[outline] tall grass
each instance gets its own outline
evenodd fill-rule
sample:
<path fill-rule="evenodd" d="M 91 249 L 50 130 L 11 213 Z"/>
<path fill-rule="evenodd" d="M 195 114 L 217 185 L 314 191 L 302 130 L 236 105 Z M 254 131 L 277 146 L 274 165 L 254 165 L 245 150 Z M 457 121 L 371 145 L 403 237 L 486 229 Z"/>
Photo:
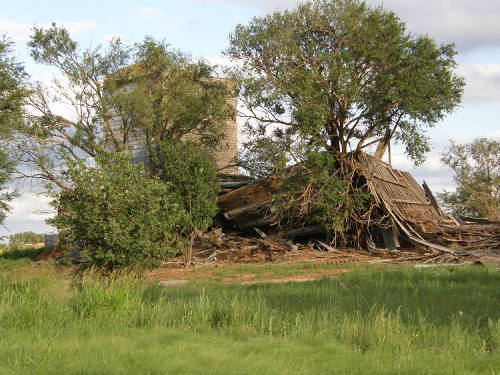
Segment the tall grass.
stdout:
<path fill-rule="evenodd" d="M 320 343 L 322 347 L 332 343 L 346 346 L 355 353 L 386 361 L 399 357 L 398 364 L 415 361 L 416 356 L 438 355 L 447 358 L 444 362 L 472 366 L 474 358 L 484 358 L 480 370 L 500 371 L 500 273 L 494 269 L 472 266 L 460 268 L 421 270 L 399 268 L 386 270 L 358 268 L 336 280 L 325 279 L 315 282 L 243 286 L 214 284 L 199 284 L 170 288 L 147 285 L 132 276 L 114 275 L 103 277 L 91 272 L 74 279 L 71 284 L 61 276 L 47 275 L 36 277 L 0 276 L 0 343 L 0 347 L 17 343 L 16 337 L 65 337 L 69 334 L 90 338 L 100 335 L 118 335 L 136 330 L 155 332 L 172 329 L 185 335 L 200 335 L 205 338 L 215 334 L 227 337 L 249 337 L 285 340 L 285 342 Z"/>
<path fill-rule="evenodd" d="M 8 270 L 16 267 L 25 266 L 31 264 L 34 258 L 46 249 L 43 247 L 26 247 L 19 245 L 6 245 L 0 244 L 0 245 L 4 245 L 0 249 L 0 271 L 4 270 Z"/>

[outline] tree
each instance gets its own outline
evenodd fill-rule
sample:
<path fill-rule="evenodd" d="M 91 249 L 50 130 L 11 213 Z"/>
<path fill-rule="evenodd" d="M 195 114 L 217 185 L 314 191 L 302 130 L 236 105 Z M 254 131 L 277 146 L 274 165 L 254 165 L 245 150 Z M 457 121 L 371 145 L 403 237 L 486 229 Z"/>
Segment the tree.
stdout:
<path fill-rule="evenodd" d="M 0 224 L 3 223 L 10 208 L 9 203 L 16 195 L 16 193 L 11 191 L 6 191 L 5 187 L 9 180 L 12 169 L 12 162 L 8 160 L 8 156 L 2 151 L 0 151 Z"/>
<path fill-rule="evenodd" d="M 167 183 L 161 182 L 154 173 L 143 176 L 124 161 L 123 153 L 141 146 L 150 153 L 160 151 L 165 143 L 182 145 L 185 140 L 195 140 L 199 151 L 191 147 L 189 155 L 176 148 L 172 149 L 189 158 L 222 148 L 226 123 L 234 112 L 227 98 L 234 97 L 232 86 L 225 80 L 212 78 L 213 68 L 203 60 L 195 61 L 188 55 L 170 48 L 166 43 L 147 37 L 141 42 L 128 47 L 116 38 L 106 48 L 100 45 L 92 49 L 82 49 L 70 37 L 67 30 L 54 24 L 48 29 L 35 28 L 28 46 L 35 62 L 56 68 L 58 75 L 49 88 L 37 83 L 28 100 L 34 113 L 21 130 L 23 143 L 18 158 L 33 167 L 33 172 L 28 176 L 44 180 L 56 197 L 54 204 L 59 210 L 58 215 L 51 222 L 62 231 L 62 237 L 67 244 L 81 249 L 84 257 L 92 264 L 104 267 L 118 267 L 145 260 L 160 260 L 174 248 L 175 240 L 180 246 L 192 237 L 193 229 L 207 226 L 208 218 L 198 214 L 214 204 L 214 199 L 206 202 L 189 194 L 190 186 L 173 185 L 193 182 L 186 176 L 176 176 L 169 172 L 187 173 L 184 158 L 166 159 L 176 165 L 163 165 L 165 172 L 161 175 Z M 121 186 L 110 180 L 106 173 L 121 182 Z M 112 163 L 124 166 L 124 171 L 118 171 Z M 127 223 L 127 215 L 134 215 L 133 223 Z M 147 166 L 148 173 L 154 170 L 154 166 Z M 150 229 L 144 223 L 156 227 Z M 105 195 L 100 189 L 106 188 Z"/>
<path fill-rule="evenodd" d="M 12 51 L 13 43 L 4 36 L 0 40 L 0 224 L 2 223 L 9 209 L 9 203 L 16 194 L 13 192 L 5 191 L 5 186 L 9 180 L 13 167 L 13 163 L 7 152 L 9 148 L 8 142 L 11 137 L 14 130 L 20 127 L 23 117 L 23 106 L 27 92 L 25 85 L 27 76 L 22 65 L 12 57 Z"/>
<path fill-rule="evenodd" d="M 395 14 L 380 7 L 372 8 L 359 0 L 311 0 L 288 11 L 278 11 L 264 17 L 256 17 L 246 26 L 238 25 L 230 37 L 230 46 L 225 54 L 240 63 L 230 72 L 238 83 L 242 108 L 239 115 L 246 120 L 247 137 L 242 165 L 258 176 L 269 172 L 281 175 L 285 188 L 274 197 L 281 203 L 277 216 L 286 222 L 291 218 L 304 224 L 314 216 L 328 227 L 340 245 L 349 245 L 345 234 L 351 235 L 351 245 L 360 245 L 360 235 L 374 219 L 370 213 L 374 207 L 370 203 L 353 159 L 361 152 L 376 146 L 375 158 L 380 159 L 392 139 L 405 145 L 407 155 L 417 163 L 422 162 L 429 147 L 424 130 L 433 126 L 459 104 L 465 81 L 454 73 L 456 52 L 452 44 L 437 45 L 431 37 L 411 35 Z"/>
<path fill-rule="evenodd" d="M 86 265 L 110 269 L 138 265 L 149 266 L 156 265 L 181 249 L 184 243 L 181 235 L 189 221 L 181 203 L 171 193 L 169 186 L 159 179 L 147 176 L 143 164 L 132 164 L 128 153 L 101 152 L 95 159 L 96 166 L 89 168 L 81 161 L 68 160 L 66 173 L 73 183 L 73 190 L 56 193 L 52 204 L 59 214 L 47 222 L 59 229 L 61 244 L 67 248 L 79 250 L 81 258 L 86 261 Z"/>
<path fill-rule="evenodd" d="M 20 244 L 32 244 L 43 243 L 44 241 L 44 235 L 42 234 L 38 234 L 32 231 L 26 231 L 24 232 L 20 232 L 9 236 L 9 242 L 11 245 Z"/>
<path fill-rule="evenodd" d="M 265 17 L 256 17 L 246 26 L 238 25 L 230 37 L 230 46 L 226 52 L 229 57 L 242 63 L 233 73 L 240 83 L 240 99 L 245 108 L 239 115 L 246 119 L 250 127 L 260 126 L 267 129 L 262 136 L 279 140 L 287 137 L 292 141 L 286 151 L 289 159 L 293 160 L 294 145 L 298 143 L 311 148 L 326 150 L 338 158 L 346 155 L 351 151 L 362 151 L 373 145 L 379 144 L 379 157 L 392 138 L 405 145 L 407 154 L 416 162 L 421 162 L 429 148 L 424 129 L 433 126 L 459 104 L 465 81 L 454 73 L 456 52 L 452 44 L 437 45 L 429 36 L 416 36 L 407 32 L 404 25 L 395 14 L 380 7 L 371 8 L 360 0 L 314 0 L 302 4 L 290 11 L 275 12 Z"/>
<path fill-rule="evenodd" d="M 131 46 L 124 45 L 119 39 L 113 40 L 106 48 L 100 45 L 95 48 L 82 49 L 70 37 L 66 29 L 53 25 L 47 29 L 35 28 L 28 46 L 34 61 L 57 69 L 58 75 L 49 88 L 38 83 L 28 101 L 35 113 L 23 131 L 25 138 L 19 159 L 32 165 L 35 171 L 30 177 L 40 178 L 66 191 L 72 190 L 72 182 L 65 179 L 71 175 L 64 173 L 67 159 L 81 161 L 89 167 L 102 150 L 118 152 L 130 148 L 139 141 L 144 142 L 149 146 L 160 140 L 177 141 L 185 137 L 197 139 L 202 147 L 212 149 L 221 146 L 224 126 L 232 111 L 227 101 L 230 88 L 223 81 L 211 79 L 213 67 L 203 61 L 193 61 L 187 54 L 171 49 L 166 43 L 156 41 L 148 37 L 141 42 Z"/>
<path fill-rule="evenodd" d="M 151 150 L 151 164 L 152 174 L 156 176 L 169 185 L 169 190 L 176 201 L 180 202 L 186 214 L 187 220 L 182 237 L 187 239 L 187 245 L 183 252 L 185 266 L 190 267 L 192 252 L 192 246 L 196 231 L 205 231 L 216 215 L 218 210 L 217 199 L 220 188 L 216 173 L 216 165 L 210 154 L 203 150 L 192 140 L 177 142 L 163 141 L 156 144 Z"/>
<path fill-rule="evenodd" d="M 438 195 L 444 207 L 455 216 L 483 217 L 495 221 L 500 221 L 500 142 L 485 138 L 479 138 L 469 143 L 461 144 L 451 141 L 447 150 L 442 155 L 442 162 L 455 172 L 454 180 L 457 189 L 453 192 L 444 192 Z"/>

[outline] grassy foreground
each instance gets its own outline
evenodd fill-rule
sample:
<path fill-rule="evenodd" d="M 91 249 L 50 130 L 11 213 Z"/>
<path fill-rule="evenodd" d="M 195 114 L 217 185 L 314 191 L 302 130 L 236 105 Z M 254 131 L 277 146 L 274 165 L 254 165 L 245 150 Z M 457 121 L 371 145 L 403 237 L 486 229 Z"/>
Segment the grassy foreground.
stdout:
<path fill-rule="evenodd" d="M 80 277 L 71 277 L 37 266 L 9 273 L 6 261 L 0 274 L 0 374 L 351 374 L 500 374 L 500 272 L 492 268 L 474 266 L 433 269 L 358 267 L 338 279 L 301 283 L 267 284 L 245 286 L 195 282 L 182 287 L 162 288 L 129 277 L 117 276 L 106 279 L 90 274 Z M 21 260 L 12 260 L 12 267 Z"/>

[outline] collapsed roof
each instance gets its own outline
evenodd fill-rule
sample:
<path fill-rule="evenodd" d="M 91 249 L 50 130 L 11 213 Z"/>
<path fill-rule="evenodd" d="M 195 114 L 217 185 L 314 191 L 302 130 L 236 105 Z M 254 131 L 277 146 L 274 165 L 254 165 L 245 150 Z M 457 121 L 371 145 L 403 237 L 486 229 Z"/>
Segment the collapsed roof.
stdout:
<path fill-rule="evenodd" d="M 483 224 L 471 223 L 461 224 L 452 217 L 445 214 L 440 208 L 426 184 L 421 187 L 409 173 L 393 168 L 388 164 L 365 153 L 361 153 L 356 156 L 354 163 L 356 168 L 366 181 L 366 185 L 377 206 L 388 216 L 391 230 L 380 228 L 386 247 L 394 249 L 400 246 L 400 237 L 416 246 L 459 255 L 470 255 L 470 251 L 488 251 L 500 248 L 500 223 L 490 223 Z M 273 196 L 280 191 L 283 184 L 279 176 L 271 176 L 255 181 L 222 182 L 223 193 L 219 198 L 219 206 L 225 219 L 241 231 L 256 227 L 276 228 L 273 218 Z M 290 229 L 283 234 L 290 237 L 325 233 L 325 227 L 317 223 L 313 225 Z M 366 238 L 367 247 L 371 246 L 371 238 Z"/>

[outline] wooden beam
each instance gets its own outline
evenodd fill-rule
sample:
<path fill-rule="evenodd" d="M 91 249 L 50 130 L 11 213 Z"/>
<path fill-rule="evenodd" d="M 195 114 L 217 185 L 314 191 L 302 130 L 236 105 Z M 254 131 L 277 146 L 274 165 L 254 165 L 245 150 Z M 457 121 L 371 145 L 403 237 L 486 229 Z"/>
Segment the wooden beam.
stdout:
<path fill-rule="evenodd" d="M 385 178 L 374 173 L 371 176 L 376 179 L 379 180 L 389 183 L 393 184 L 406 188 L 408 188 L 408 185 L 406 184 L 401 183 L 398 181 L 389 180 Z"/>
<path fill-rule="evenodd" d="M 269 225 L 274 223 L 274 220 L 270 218 L 265 217 L 263 218 L 255 219 L 244 222 L 237 224 L 240 229 L 242 230 L 255 227 L 264 226 Z"/>
<path fill-rule="evenodd" d="M 266 200 L 266 201 L 255 203 L 230 210 L 224 213 L 224 217 L 228 220 L 230 220 L 236 217 L 249 213 L 254 212 L 267 205 L 272 201 L 270 200 Z"/>
<path fill-rule="evenodd" d="M 223 189 L 231 188 L 233 189 L 248 185 L 254 181 L 222 181 L 224 182 L 220 182 L 220 187 Z"/>
<path fill-rule="evenodd" d="M 315 225 L 311 226 L 294 229 L 288 231 L 283 235 L 286 237 L 297 237 L 309 235 L 323 233 L 327 233 L 326 229 L 324 225 Z"/>
<path fill-rule="evenodd" d="M 391 199 L 390 198 L 391 202 L 398 203 L 408 204 L 419 205 L 423 205 L 428 206 L 432 204 L 429 202 L 416 201 L 412 200 L 396 199 Z"/>

